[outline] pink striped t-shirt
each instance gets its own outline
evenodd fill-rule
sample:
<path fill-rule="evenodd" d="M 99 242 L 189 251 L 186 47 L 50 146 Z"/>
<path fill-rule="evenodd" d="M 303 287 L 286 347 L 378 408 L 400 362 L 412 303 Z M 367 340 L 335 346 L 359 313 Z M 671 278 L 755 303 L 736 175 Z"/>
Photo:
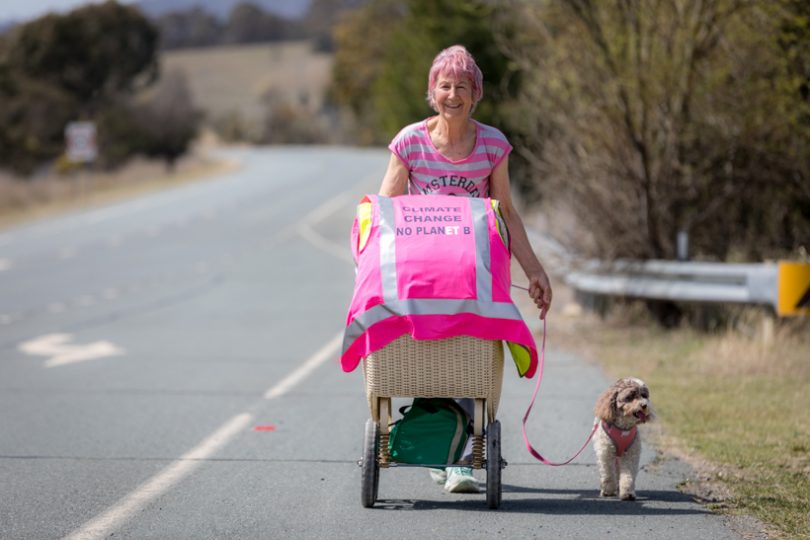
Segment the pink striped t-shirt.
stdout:
<path fill-rule="evenodd" d="M 476 197 L 490 197 L 490 174 L 511 151 L 512 147 L 500 130 L 476 121 L 476 140 L 474 148 L 470 155 L 460 160 L 451 160 L 442 155 L 435 147 L 429 134 L 426 120 L 403 127 L 388 147 L 405 165 L 409 172 L 408 194 L 429 194 L 458 195 Z"/>

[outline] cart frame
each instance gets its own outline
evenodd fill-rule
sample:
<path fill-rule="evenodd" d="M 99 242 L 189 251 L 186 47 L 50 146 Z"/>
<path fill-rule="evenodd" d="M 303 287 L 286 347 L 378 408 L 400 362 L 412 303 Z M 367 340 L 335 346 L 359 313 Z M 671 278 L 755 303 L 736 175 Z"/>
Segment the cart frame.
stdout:
<path fill-rule="evenodd" d="M 486 469 L 487 479 L 486 485 L 487 505 L 491 508 L 498 508 L 501 500 L 501 470 L 506 464 L 500 454 L 500 425 L 496 417 L 502 387 L 504 356 L 502 342 L 462 336 L 439 340 L 415 340 L 405 334 L 363 360 L 364 380 L 371 416 L 366 425 L 363 457 L 360 463 L 362 470 L 361 501 L 364 507 L 372 507 L 377 498 L 380 468 L 403 466 L 392 461 L 388 450 L 392 415 L 391 398 L 399 397 L 473 398 L 475 403 L 473 421 L 472 463 L 444 464 L 469 466 L 475 469 Z"/>

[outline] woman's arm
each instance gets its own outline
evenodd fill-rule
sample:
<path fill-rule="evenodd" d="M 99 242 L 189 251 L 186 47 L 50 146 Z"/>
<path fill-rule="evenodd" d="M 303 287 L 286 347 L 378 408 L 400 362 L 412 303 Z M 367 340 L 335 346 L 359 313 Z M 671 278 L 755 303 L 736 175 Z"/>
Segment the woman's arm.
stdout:
<path fill-rule="evenodd" d="M 508 156 L 492 171 L 490 189 L 491 197 L 499 201 L 502 214 L 510 234 L 512 251 L 527 276 L 529 283 L 529 294 L 541 312 L 539 318 L 544 319 L 550 307 L 552 296 L 552 291 L 548 276 L 532 249 L 522 221 L 512 202 L 508 169 Z"/>
<path fill-rule="evenodd" d="M 408 185 L 409 175 L 408 171 L 404 163 L 392 151 L 387 170 L 384 177 L 379 191 L 379 195 L 391 197 L 406 194 Z"/>

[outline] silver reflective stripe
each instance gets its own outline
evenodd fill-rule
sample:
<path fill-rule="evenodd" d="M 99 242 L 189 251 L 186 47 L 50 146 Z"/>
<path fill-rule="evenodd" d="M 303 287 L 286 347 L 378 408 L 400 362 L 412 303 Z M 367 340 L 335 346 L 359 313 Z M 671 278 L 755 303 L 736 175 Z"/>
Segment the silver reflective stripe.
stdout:
<path fill-rule="evenodd" d="M 473 299 L 456 300 L 452 299 L 406 299 L 389 303 L 379 304 L 358 315 L 345 330 L 343 349 L 344 354 L 354 341 L 372 326 L 389 318 L 408 315 L 453 315 L 463 313 L 468 313 L 494 319 L 523 320 L 521 314 L 513 304 L 506 302 L 483 302 Z"/>
<path fill-rule="evenodd" d="M 343 350 L 344 354 L 351 344 L 372 326 L 389 318 L 408 315 L 451 315 L 466 313 L 494 319 L 522 320 L 521 314 L 513 304 L 508 302 L 493 302 L 489 230 L 487 210 L 488 201 L 480 198 L 469 198 L 476 246 L 476 299 L 398 299 L 395 244 L 396 238 L 394 220 L 395 216 L 393 202 L 389 197 L 377 197 L 379 213 L 380 270 L 384 303 L 377 305 L 358 315 L 346 329 L 344 336 Z"/>
<path fill-rule="evenodd" d="M 395 231 L 395 215 L 393 205 L 393 201 L 387 197 L 378 197 L 379 219 L 380 269 L 383 298 L 387 302 L 398 301 L 398 296 L 395 242 L 396 238 Z"/>
<path fill-rule="evenodd" d="M 483 302 L 491 302 L 493 297 L 492 292 L 492 276 L 490 266 L 490 249 L 488 219 L 486 204 L 489 202 L 480 198 L 474 198 L 469 200 L 472 213 L 476 247 L 476 284 L 477 298 Z"/>

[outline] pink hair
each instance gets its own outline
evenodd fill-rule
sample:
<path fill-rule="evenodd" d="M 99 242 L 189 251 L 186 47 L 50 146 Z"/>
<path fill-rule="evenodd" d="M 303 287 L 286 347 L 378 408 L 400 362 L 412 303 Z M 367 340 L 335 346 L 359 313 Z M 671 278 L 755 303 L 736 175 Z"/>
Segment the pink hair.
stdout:
<path fill-rule="evenodd" d="M 428 83 L 427 100 L 432 109 L 437 110 L 433 95 L 437 81 L 440 75 L 448 75 L 458 78 L 466 77 L 470 79 L 472 86 L 473 110 L 483 95 L 483 75 L 472 56 L 463 45 L 455 45 L 441 51 L 434 59 L 429 74 Z"/>

